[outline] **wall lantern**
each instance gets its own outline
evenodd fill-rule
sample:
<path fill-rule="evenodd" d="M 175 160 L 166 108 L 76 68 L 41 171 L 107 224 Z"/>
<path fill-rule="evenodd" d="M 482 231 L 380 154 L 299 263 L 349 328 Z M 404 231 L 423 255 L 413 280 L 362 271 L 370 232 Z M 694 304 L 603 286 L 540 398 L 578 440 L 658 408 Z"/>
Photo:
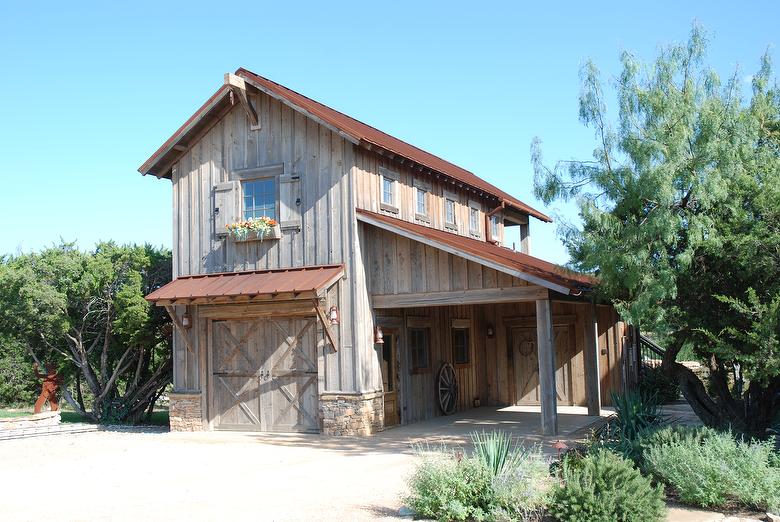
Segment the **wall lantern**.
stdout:
<path fill-rule="evenodd" d="M 192 319 L 190 315 L 190 314 L 185 312 L 182 316 L 181 319 L 181 324 L 183 328 L 188 329 L 192 326 Z"/>
<path fill-rule="evenodd" d="M 374 343 L 377 344 L 384 344 L 383 336 L 383 332 L 381 326 L 376 326 L 374 332 Z"/>
<path fill-rule="evenodd" d="M 331 325 L 335 326 L 340 324 L 340 316 L 338 308 L 334 305 L 329 309 L 328 316 Z"/>
<path fill-rule="evenodd" d="M 488 323 L 487 325 L 486 332 L 487 337 L 492 339 L 494 337 L 495 333 L 494 328 L 492 323 Z"/>

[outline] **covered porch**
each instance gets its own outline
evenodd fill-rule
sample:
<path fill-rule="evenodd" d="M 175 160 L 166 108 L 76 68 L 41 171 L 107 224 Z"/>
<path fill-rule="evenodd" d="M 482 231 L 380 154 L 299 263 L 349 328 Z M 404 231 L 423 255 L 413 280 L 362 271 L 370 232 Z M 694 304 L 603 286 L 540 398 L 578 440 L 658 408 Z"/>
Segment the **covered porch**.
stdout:
<path fill-rule="evenodd" d="M 594 303 L 591 293 L 594 279 L 494 244 L 373 213 L 361 212 L 357 218 L 364 223 L 361 232 L 372 312 L 377 333 L 376 346 L 381 371 L 385 427 L 423 423 L 440 416 L 478 411 L 480 407 L 535 406 L 537 427 L 541 435 L 554 436 L 561 432 L 561 407 L 579 407 L 590 417 L 599 417 L 603 405 L 609 405 L 610 394 L 630 385 L 632 370 L 632 329 L 622 322 L 612 306 Z"/>

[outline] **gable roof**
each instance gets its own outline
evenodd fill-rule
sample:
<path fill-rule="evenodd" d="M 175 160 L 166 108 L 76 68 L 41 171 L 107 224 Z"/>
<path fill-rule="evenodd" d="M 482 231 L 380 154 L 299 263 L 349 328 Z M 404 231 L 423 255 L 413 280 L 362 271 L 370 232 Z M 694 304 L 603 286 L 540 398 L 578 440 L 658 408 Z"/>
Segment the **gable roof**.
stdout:
<path fill-rule="evenodd" d="M 546 222 L 552 222 L 551 218 L 498 188 L 469 171 L 316 101 L 288 88 L 240 67 L 235 73 L 247 83 L 334 130 L 343 137 L 353 143 L 392 157 L 398 156 L 412 162 L 431 174 L 445 177 L 496 198 L 500 205 L 507 206 Z M 225 84 L 139 168 L 139 172 L 169 178 L 171 167 L 180 153 L 176 147 L 200 131 L 212 116 L 226 110 L 226 102 L 229 109 L 229 87 Z"/>
<path fill-rule="evenodd" d="M 546 288 L 567 295 L 578 295 L 584 291 L 589 291 L 597 285 L 597 279 L 588 275 L 572 271 L 560 266 L 526 254 L 484 241 L 429 227 L 361 209 L 356 209 L 358 220 L 435 247 L 457 256 L 465 258 Z"/>

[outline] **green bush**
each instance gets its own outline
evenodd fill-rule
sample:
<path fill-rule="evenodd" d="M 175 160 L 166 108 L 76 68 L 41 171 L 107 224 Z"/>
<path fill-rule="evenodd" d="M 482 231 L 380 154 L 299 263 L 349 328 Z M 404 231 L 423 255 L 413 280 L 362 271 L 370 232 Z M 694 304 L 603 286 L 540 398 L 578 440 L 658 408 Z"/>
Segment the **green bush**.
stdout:
<path fill-rule="evenodd" d="M 611 401 L 616 413 L 595 433 L 595 439 L 592 444 L 598 448 L 602 448 L 617 452 L 627 458 L 638 461 L 641 453 L 638 447 L 638 441 L 643 434 L 657 429 L 664 423 L 657 397 L 653 392 L 630 390 L 623 394 L 611 393 Z"/>
<path fill-rule="evenodd" d="M 683 502 L 704 507 L 728 507 L 735 504 L 762 510 L 777 510 L 780 506 L 780 469 L 774 466 L 776 456 L 770 443 L 755 441 L 749 442 L 735 439 L 731 433 L 723 433 L 710 429 L 687 429 L 679 428 L 675 430 L 666 429 L 648 436 L 640 443 L 643 448 L 643 459 L 646 469 L 670 487 Z"/>
<path fill-rule="evenodd" d="M 681 390 L 678 382 L 670 377 L 659 367 L 642 365 L 640 370 L 639 383 L 640 390 L 647 394 L 656 396 L 660 404 L 666 404 L 678 400 L 680 397 Z"/>
<path fill-rule="evenodd" d="M 408 506 L 421 517 L 442 520 L 530 520 L 540 515 L 545 508 L 553 482 L 548 472 L 548 466 L 539 449 L 525 450 L 512 444 L 508 436 L 495 432 L 490 434 L 477 434 L 473 436 L 475 451 L 473 456 L 466 456 L 461 452 L 452 452 L 443 447 L 435 449 L 423 448 L 418 450 L 419 463 L 409 481 L 410 495 L 404 499 Z"/>
<path fill-rule="evenodd" d="M 632 462 L 610 451 L 600 450 L 580 458 L 564 459 L 561 471 L 561 484 L 555 488 L 548 512 L 557 520 L 564 522 L 651 522 L 665 520 L 665 506 L 663 489 L 659 486 L 652 486 L 650 479 L 643 476 L 634 466 Z"/>
<path fill-rule="evenodd" d="M 0 334 L 0 406 L 9 407 L 30 407 L 36 399 L 39 388 L 38 379 L 34 376 L 31 358 L 24 347 L 18 340 Z"/>

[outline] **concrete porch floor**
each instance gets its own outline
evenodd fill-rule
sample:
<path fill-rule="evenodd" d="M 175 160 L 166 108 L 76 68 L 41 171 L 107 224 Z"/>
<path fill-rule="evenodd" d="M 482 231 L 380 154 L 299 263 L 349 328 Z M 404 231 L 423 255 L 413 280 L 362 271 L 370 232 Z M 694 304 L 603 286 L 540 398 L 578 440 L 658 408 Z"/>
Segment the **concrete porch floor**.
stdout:
<path fill-rule="evenodd" d="M 471 448 L 471 433 L 498 430 L 508 432 L 517 442 L 527 446 L 539 444 L 547 455 L 554 455 L 558 452 L 551 445 L 560 439 L 570 445 L 575 441 L 585 438 L 591 429 L 595 428 L 612 413 L 612 408 L 604 408 L 600 417 L 587 415 L 587 408 L 562 406 L 558 407 L 559 434 L 555 436 L 542 436 L 541 431 L 541 415 L 539 407 L 529 406 L 510 406 L 506 407 L 480 407 L 403 426 L 392 427 L 368 437 L 341 437 L 301 434 L 230 432 L 214 432 L 206 434 L 191 434 L 194 439 L 220 441 L 242 439 L 274 446 L 289 447 L 307 447 L 344 453 L 353 456 L 381 453 L 400 454 L 412 454 L 421 445 Z M 186 437 L 190 434 L 170 434 Z"/>
<path fill-rule="evenodd" d="M 584 437 L 592 429 L 598 426 L 606 417 L 612 413 L 611 409 L 602 409 L 602 416 L 588 416 L 586 407 L 558 406 L 559 435 L 553 436 L 542 436 L 540 408 L 535 406 L 510 406 L 508 407 L 483 407 L 471 409 L 448 416 L 443 416 L 404 426 L 390 428 L 373 436 L 377 441 L 388 440 L 404 440 L 411 444 L 423 443 L 443 443 L 450 446 L 470 446 L 471 433 L 499 430 L 507 432 L 517 441 L 526 445 L 541 444 L 547 453 L 555 453 L 551 446 L 555 441 L 562 440 L 568 443 Z"/>

